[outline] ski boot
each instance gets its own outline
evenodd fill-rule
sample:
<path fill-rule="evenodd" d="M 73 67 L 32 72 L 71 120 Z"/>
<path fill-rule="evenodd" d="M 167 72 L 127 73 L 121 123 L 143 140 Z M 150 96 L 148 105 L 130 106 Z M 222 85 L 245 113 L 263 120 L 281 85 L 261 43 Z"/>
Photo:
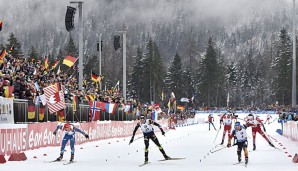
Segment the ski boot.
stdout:
<path fill-rule="evenodd" d="M 245 164 L 248 164 L 248 158 L 246 156 L 245 160 Z"/>
<path fill-rule="evenodd" d="M 256 146 L 257 145 L 253 144 L 253 150 L 256 150 Z"/>
<path fill-rule="evenodd" d="M 61 161 L 63 158 L 63 154 L 60 154 L 60 157 L 57 158 L 56 161 Z"/>
<path fill-rule="evenodd" d="M 145 157 L 144 165 L 145 164 L 149 163 L 148 162 L 148 157 Z"/>
<path fill-rule="evenodd" d="M 72 153 L 70 160 L 70 162 L 74 162 L 74 155 Z"/>
<path fill-rule="evenodd" d="M 241 160 L 241 155 L 238 155 L 238 161 L 240 164 Z"/>
<path fill-rule="evenodd" d="M 220 145 L 223 145 L 224 144 L 224 140 L 223 139 Z"/>
<path fill-rule="evenodd" d="M 170 160 L 171 158 L 165 154 L 164 156 L 165 160 Z"/>

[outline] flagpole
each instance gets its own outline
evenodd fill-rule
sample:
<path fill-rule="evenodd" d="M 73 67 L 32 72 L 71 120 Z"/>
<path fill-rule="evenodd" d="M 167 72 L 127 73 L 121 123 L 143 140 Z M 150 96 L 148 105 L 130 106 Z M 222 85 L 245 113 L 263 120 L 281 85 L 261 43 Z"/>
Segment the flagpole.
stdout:
<path fill-rule="evenodd" d="M 101 38 L 102 34 L 100 32 L 99 37 L 99 41 L 98 45 L 99 43 L 98 50 L 99 55 L 98 53 L 99 57 L 99 76 L 103 75 L 102 74 L 102 68 L 101 64 L 102 66 L 101 62 L 102 58 L 101 60 Z M 99 85 L 100 90 L 102 90 L 102 85 L 100 80 Z"/>

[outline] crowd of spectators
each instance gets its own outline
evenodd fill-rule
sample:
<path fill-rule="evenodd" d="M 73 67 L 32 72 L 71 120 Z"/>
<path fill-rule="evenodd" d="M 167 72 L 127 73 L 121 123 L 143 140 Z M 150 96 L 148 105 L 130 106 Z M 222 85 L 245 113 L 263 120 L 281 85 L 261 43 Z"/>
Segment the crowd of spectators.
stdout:
<path fill-rule="evenodd" d="M 288 121 L 298 121 L 298 114 L 296 112 L 289 110 L 291 111 L 288 111 L 284 109 L 280 112 L 278 112 L 279 116 L 279 120 L 281 120 L 285 122 Z"/>
<path fill-rule="evenodd" d="M 42 88 L 58 83 L 64 86 L 64 93 L 66 103 L 71 103 L 73 94 L 79 97 L 80 103 L 84 103 L 87 104 L 88 100 L 97 100 L 105 102 L 123 103 L 123 99 L 120 95 L 119 91 L 113 90 L 100 91 L 98 87 L 98 83 L 88 82 L 88 76 L 83 77 L 87 80 L 84 80 L 83 89 L 79 91 L 78 81 L 76 78 L 77 70 L 75 66 L 71 68 L 65 72 L 60 69 L 59 65 L 63 65 L 61 60 L 57 67 L 47 66 L 44 61 L 27 58 L 19 58 L 13 57 L 9 54 L 6 54 L 2 64 L 0 64 L 0 96 L 8 98 L 21 99 L 34 100 L 38 96 L 44 93 Z M 6 86 L 11 88 L 12 92 L 10 93 L 5 93 Z M 35 85 L 36 83 L 39 87 L 39 92 Z"/>

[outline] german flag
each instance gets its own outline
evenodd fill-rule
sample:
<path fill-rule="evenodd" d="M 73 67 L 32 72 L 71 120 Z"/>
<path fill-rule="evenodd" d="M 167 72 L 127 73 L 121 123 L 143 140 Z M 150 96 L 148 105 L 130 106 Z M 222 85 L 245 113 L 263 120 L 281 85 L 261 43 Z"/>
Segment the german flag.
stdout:
<path fill-rule="evenodd" d="M 0 32 L 2 29 L 2 21 L 0 19 Z"/>
<path fill-rule="evenodd" d="M 35 106 L 32 100 L 29 100 L 28 103 L 28 119 L 34 119 L 35 117 Z"/>
<path fill-rule="evenodd" d="M 52 71 L 53 70 L 56 68 L 60 61 L 58 61 L 60 60 L 56 61 L 52 67 Z"/>
<path fill-rule="evenodd" d="M 63 64 L 67 65 L 68 67 L 72 67 L 76 61 L 77 59 L 77 58 L 70 56 L 66 56 L 64 60 L 63 59 Z"/>
<path fill-rule="evenodd" d="M 92 81 L 96 82 L 100 82 L 101 81 L 101 77 L 93 72 L 92 70 L 91 73 L 91 77 Z"/>
<path fill-rule="evenodd" d="M 91 100 L 89 96 L 90 95 L 85 95 L 85 99 L 89 102 Z"/>
<path fill-rule="evenodd" d="M 45 106 L 41 104 L 40 103 L 39 110 L 39 121 L 43 121 L 44 119 L 45 110 Z"/>
<path fill-rule="evenodd" d="M 95 98 L 94 95 L 85 95 L 85 99 L 88 101 L 94 101 Z"/>
<path fill-rule="evenodd" d="M 0 54 L 0 63 L 1 65 L 4 61 L 4 59 L 6 55 L 6 51 L 7 50 L 3 49 Z"/>

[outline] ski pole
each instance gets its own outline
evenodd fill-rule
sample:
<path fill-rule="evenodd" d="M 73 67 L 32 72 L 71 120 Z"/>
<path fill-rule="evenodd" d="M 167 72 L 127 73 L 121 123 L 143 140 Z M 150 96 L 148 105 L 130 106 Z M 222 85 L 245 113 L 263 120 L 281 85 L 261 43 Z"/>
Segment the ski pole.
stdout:
<path fill-rule="evenodd" d="M 216 136 L 213 143 L 214 144 L 217 138 L 219 132 L 221 128 L 221 126 L 217 132 Z"/>
<path fill-rule="evenodd" d="M 211 151 L 211 153 L 214 153 L 224 149 L 228 147 L 225 146 L 223 147 L 218 149 L 214 151 Z"/>

